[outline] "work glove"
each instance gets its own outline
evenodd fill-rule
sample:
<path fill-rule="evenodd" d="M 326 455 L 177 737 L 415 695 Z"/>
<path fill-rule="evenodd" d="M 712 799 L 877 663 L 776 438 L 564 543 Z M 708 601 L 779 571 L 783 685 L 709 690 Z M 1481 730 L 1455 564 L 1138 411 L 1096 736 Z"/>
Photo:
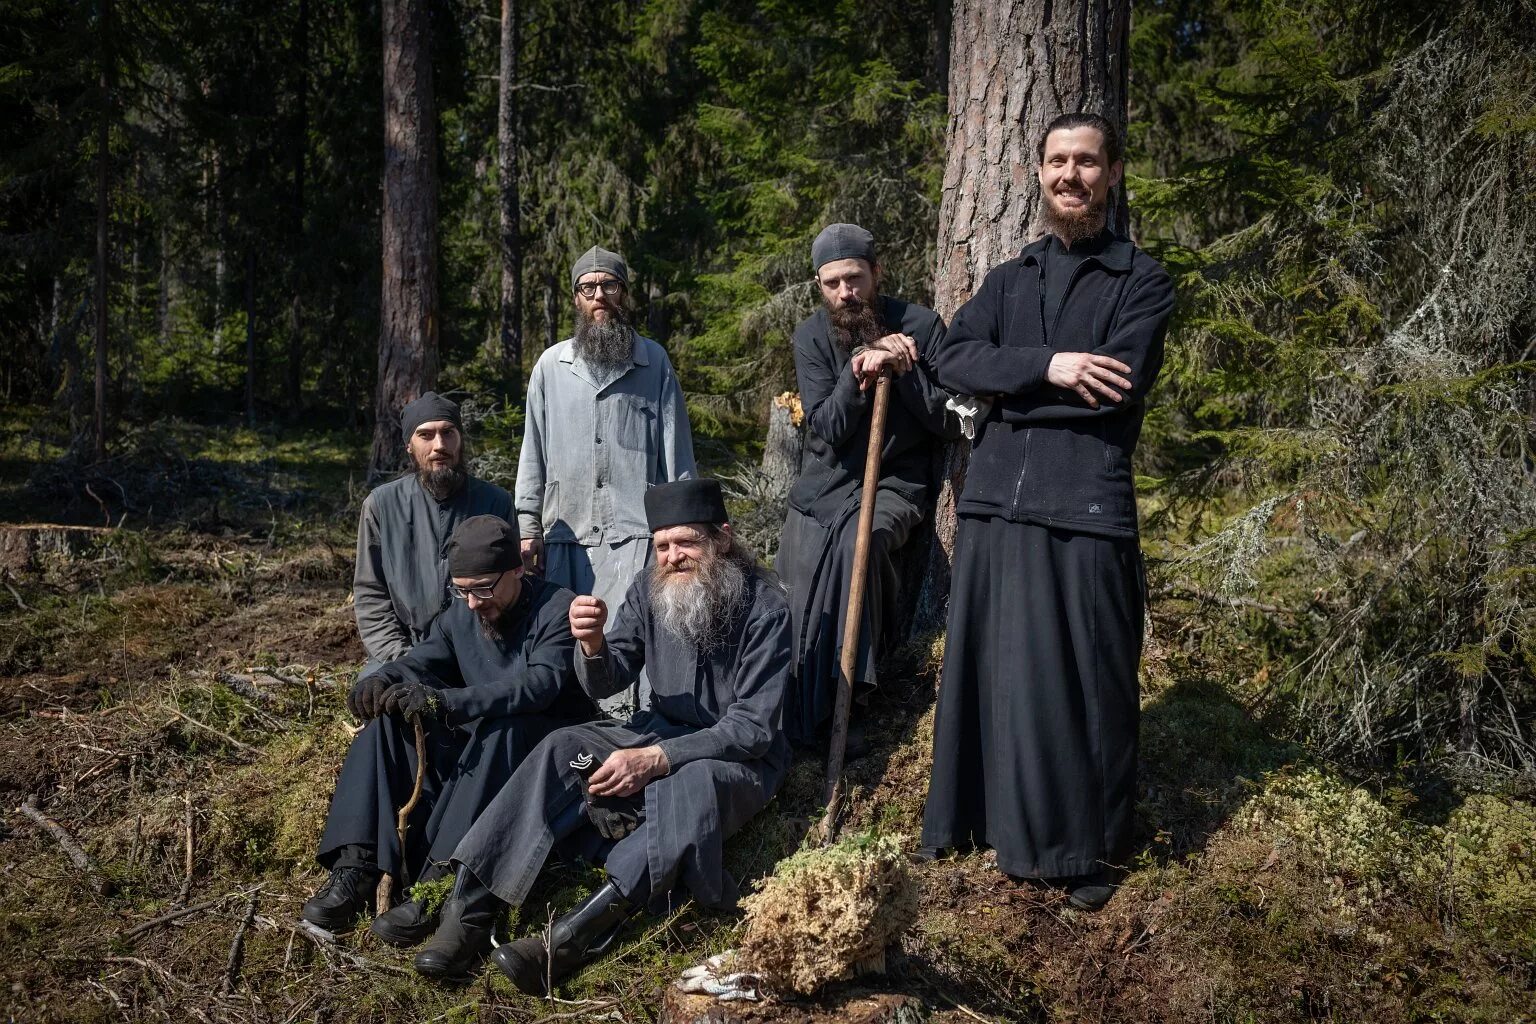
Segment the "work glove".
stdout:
<path fill-rule="evenodd" d="M 398 714 L 405 719 L 424 714 L 428 717 L 434 717 L 439 703 L 437 692 L 434 688 L 418 682 L 402 682 L 394 685 L 385 692 L 381 701 L 381 712 Z"/>
<path fill-rule="evenodd" d="M 356 679 L 348 695 L 347 707 L 354 716 L 361 720 L 367 721 L 379 716 L 383 712 L 382 699 L 392 682 L 383 674 L 373 673 Z"/>
<path fill-rule="evenodd" d="M 588 789 L 588 780 L 604 762 L 584 752 L 569 764 L 576 773 L 582 788 L 586 813 L 600 835 L 609 840 L 620 840 L 635 831 L 644 819 L 644 790 L 627 797 L 593 796 Z"/>

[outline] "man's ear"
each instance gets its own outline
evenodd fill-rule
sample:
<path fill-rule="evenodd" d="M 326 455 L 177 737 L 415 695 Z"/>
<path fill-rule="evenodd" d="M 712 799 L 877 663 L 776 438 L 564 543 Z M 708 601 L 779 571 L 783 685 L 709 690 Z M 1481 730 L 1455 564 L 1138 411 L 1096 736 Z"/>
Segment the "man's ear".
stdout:
<path fill-rule="evenodd" d="M 1109 173 L 1109 187 L 1112 188 L 1122 183 L 1124 172 L 1124 161 L 1117 161 L 1110 166 Z"/>

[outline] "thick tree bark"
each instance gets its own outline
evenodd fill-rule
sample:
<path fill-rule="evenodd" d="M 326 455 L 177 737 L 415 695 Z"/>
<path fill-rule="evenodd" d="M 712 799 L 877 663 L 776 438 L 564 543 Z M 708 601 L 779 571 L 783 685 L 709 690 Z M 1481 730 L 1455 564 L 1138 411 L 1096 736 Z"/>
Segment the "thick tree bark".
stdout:
<path fill-rule="evenodd" d="M 950 55 L 947 158 L 939 223 L 934 288 L 936 310 L 948 321 L 976 289 L 987 272 L 1012 257 L 1039 234 L 1040 201 L 1036 149 L 1046 123 L 1065 112 L 1086 111 L 1104 115 L 1124 134 L 1127 112 L 1130 0 L 954 0 Z M 964 480 L 968 443 L 950 445 L 935 517 L 935 533 L 913 630 L 934 630 L 944 621 L 949 585 L 949 569 L 956 529 L 955 500 Z M 1127 223 L 1123 189 L 1117 189 L 1110 222 L 1123 232 Z"/>
<path fill-rule="evenodd" d="M 111 41 L 112 0 L 101 0 L 99 23 L 101 109 L 98 130 L 97 228 L 94 302 L 95 332 L 94 450 L 97 462 L 105 461 L 107 431 L 106 390 L 108 367 L 108 304 L 109 137 L 114 81 Z"/>
<path fill-rule="evenodd" d="M 290 412 L 297 412 L 301 404 L 303 376 L 302 302 L 303 286 L 302 268 L 307 248 L 305 225 L 305 183 L 308 116 L 307 98 L 309 63 L 308 32 L 309 21 L 308 0 L 299 0 L 294 44 L 296 68 L 295 109 L 290 152 L 293 185 L 290 228 L 293 248 L 290 255 L 290 313 L 286 383 L 287 402 Z"/>
<path fill-rule="evenodd" d="M 503 374 L 509 393 L 520 402 L 522 390 L 521 368 L 523 351 L 522 306 L 522 269 L 523 259 L 520 220 L 518 107 L 516 101 L 516 84 L 519 68 L 520 0 L 502 0 L 500 82 L 498 121 L 498 163 L 500 222 L 501 289 L 500 300 L 500 334 Z"/>
<path fill-rule="evenodd" d="M 435 385 L 437 366 L 437 202 L 435 110 L 431 77 L 428 0 L 386 0 L 382 3 L 384 84 L 385 156 L 383 183 L 381 331 L 370 478 L 377 480 L 402 468 L 405 454 L 399 431 L 399 414 L 404 405 Z"/>

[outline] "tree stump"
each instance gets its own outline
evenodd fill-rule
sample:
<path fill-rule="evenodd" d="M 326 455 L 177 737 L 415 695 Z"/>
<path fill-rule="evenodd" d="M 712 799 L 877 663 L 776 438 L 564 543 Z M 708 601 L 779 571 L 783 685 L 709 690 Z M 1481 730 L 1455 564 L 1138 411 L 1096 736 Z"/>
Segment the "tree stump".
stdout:
<path fill-rule="evenodd" d="M 792 392 L 784 392 L 773 399 L 769 413 L 769 422 L 761 466 L 761 470 L 772 493 L 786 496 L 799 475 L 805 435 L 803 410 L 799 396 Z"/>
<path fill-rule="evenodd" d="M 73 526 L 51 524 L 0 524 L 0 570 L 18 574 L 37 568 L 41 560 L 47 556 L 74 557 L 91 549 L 100 539 L 112 531 L 104 527 Z"/>
<path fill-rule="evenodd" d="M 666 987 L 661 1018 L 662 1024 L 835 1024 L 917 1024 L 926 1017 L 921 1000 L 911 995 L 854 988 L 814 1001 L 721 1002 L 710 996 L 686 994 L 674 985 Z"/>

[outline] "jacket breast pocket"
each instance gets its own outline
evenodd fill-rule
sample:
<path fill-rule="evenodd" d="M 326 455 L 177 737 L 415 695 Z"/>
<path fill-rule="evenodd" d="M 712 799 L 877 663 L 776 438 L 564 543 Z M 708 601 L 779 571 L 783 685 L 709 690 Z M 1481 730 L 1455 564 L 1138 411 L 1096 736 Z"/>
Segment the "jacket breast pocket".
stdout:
<path fill-rule="evenodd" d="M 624 449 L 635 452 L 650 453 L 655 451 L 657 431 L 657 411 L 643 396 L 621 393 L 610 396 L 608 400 L 614 407 L 615 442 Z"/>

